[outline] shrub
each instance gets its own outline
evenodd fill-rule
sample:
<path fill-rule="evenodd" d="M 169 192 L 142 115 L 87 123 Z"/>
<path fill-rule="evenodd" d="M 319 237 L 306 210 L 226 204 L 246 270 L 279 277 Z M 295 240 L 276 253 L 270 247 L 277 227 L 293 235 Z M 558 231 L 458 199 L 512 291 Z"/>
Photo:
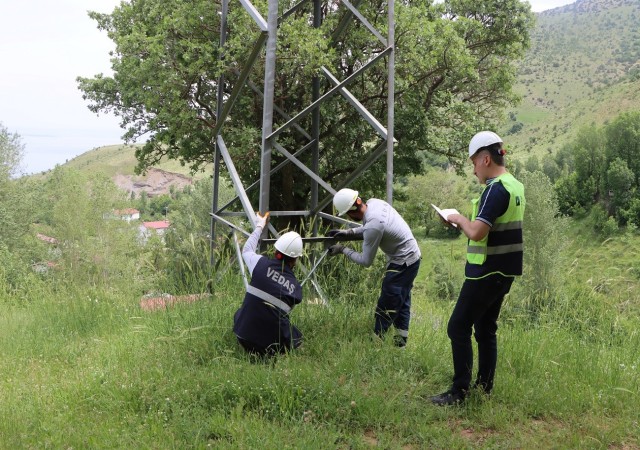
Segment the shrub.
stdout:
<path fill-rule="evenodd" d="M 521 180 L 525 186 L 526 206 L 524 224 L 524 275 L 520 287 L 522 291 L 527 293 L 524 299 L 525 306 L 532 314 L 536 315 L 552 301 L 552 295 L 558 291 L 563 283 L 561 253 L 566 244 L 566 240 L 564 231 L 567 226 L 567 220 L 559 215 L 558 204 L 553 186 L 547 176 L 540 172 L 525 172 L 521 175 Z"/>

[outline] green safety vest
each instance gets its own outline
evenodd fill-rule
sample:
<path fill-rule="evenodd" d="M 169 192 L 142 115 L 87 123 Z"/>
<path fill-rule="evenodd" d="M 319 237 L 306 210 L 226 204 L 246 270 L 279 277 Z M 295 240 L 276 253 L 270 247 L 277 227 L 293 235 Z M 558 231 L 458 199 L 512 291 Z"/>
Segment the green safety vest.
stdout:
<path fill-rule="evenodd" d="M 471 264 L 481 265 L 485 263 L 488 255 L 495 255 L 498 259 L 502 255 L 523 251 L 522 233 L 521 233 L 525 207 L 524 186 L 509 173 L 505 173 L 493 179 L 491 183 L 485 187 L 485 189 L 495 182 L 501 182 L 510 195 L 509 204 L 507 210 L 502 216 L 498 217 L 487 235 L 482 240 L 478 241 L 468 240 L 467 253 L 467 262 Z M 520 233 L 509 233 L 507 239 L 492 239 L 492 241 L 499 241 L 499 245 L 493 244 L 488 246 L 489 236 L 495 236 L 508 230 L 520 230 Z M 482 193 L 479 198 L 472 201 L 473 205 L 473 211 L 471 220 L 475 220 L 479 210 L 479 202 L 482 197 Z M 485 276 L 491 273 L 482 275 Z"/>

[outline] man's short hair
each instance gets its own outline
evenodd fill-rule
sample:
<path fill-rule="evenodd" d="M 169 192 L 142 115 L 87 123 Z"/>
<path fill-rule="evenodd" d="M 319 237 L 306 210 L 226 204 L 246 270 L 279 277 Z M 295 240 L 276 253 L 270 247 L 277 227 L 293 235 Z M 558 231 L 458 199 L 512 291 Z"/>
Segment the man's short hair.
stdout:
<path fill-rule="evenodd" d="M 481 151 L 485 150 L 489 152 L 491 158 L 494 163 L 500 166 L 505 166 L 504 155 L 505 153 L 502 148 L 502 143 L 496 143 L 491 145 L 484 147 L 477 151 Z"/>

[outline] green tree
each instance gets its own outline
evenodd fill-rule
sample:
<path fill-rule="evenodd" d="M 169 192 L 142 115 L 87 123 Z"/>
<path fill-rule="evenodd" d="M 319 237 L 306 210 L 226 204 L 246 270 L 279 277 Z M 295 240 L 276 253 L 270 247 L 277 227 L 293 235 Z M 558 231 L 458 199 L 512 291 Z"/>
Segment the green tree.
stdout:
<path fill-rule="evenodd" d="M 20 164 L 22 160 L 24 150 L 24 146 L 19 135 L 15 133 L 11 133 L 0 121 L 0 180 L 7 180 L 16 175 L 20 168 Z"/>
<path fill-rule="evenodd" d="M 528 171 L 531 172 L 539 171 L 540 169 L 540 164 L 538 159 L 536 155 L 532 155 L 526 160 L 524 168 Z"/>
<path fill-rule="evenodd" d="M 109 283 L 113 275 L 121 275 L 125 281 L 136 271 L 135 244 L 136 231 L 131 224 L 113 217 L 113 209 L 120 209 L 127 204 L 127 194 L 119 189 L 106 175 L 87 174 L 74 170 L 56 167 L 44 184 L 43 190 L 47 195 L 42 198 L 40 208 L 47 212 L 43 217 L 51 231 L 52 236 L 58 240 L 62 249 L 62 257 L 67 273 L 73 274 L 76 278 L 94 284 Z"/>
<path fill-rule="evenodd" d="M 619 224 L 623 224 L 626 220 L 626 212 L 629 208 L 634 194 L 634 174 L 628 167 L 625 161 L 620 158 L 615 158 L 609 166 L 606 175 L 605 189 L 608 194 L 609 213 L 614 216 Z"/>
<path fill-rule="evenodd" d="M 564 214 L 574 214 L 575 212 L 588 210 L 593 204 L 601 199 L 601 191 L 606 170 L 606 155 L 605 151 L 606 143 L 602 130 L 592 127 L 579 129 L 576 139 L 562 149 L 557 160 L 564 173 L 556 183 L 556 187 L 560 209 Z"/>
<path fill-rule="evenodd" d="M 601 195 L 600 191 L 606 167 L 606 154 L 605 150 L 606 144 L 602 130 L 594 127 L 580 129 L 576 138 L 572 144 L 572 150 L 575 170 L 577 177 L 577 182 L 583 191 L 583 196 L 584 202 L 589 197 L 589 204 L 599 200 Z"/>
<path fill-rule="evenodd" d="M 216 7 L 205 0 L 134 0 L 122 3 L 110 14 L 89 14 L 117 45 L 112 61 L 113 77 L 101 75 L 77 80 L 93 112 L 111 111 L 120 117 L 129 140 L 148 134 L 150 140 L 137 151 L 138 172 L 154 164 L 163 156 L 179 159 L 195 170 L 212 159 L 212 130 L 216 125 L 215 113 L 217 78 L 222 72 L 232 79 L 243 64 L 247 42 L 253 42 L 259 33 L 254 23 L 238 4 L 230 9 L 230 22 L 233 26 L 221 62 L 217 48 L 219 19 Z M 496 121 L 503 108 L 516 100 L 511 88 L 515 80 L 515 62 L 525 54 L 534 17 L 528 4 L 517 0 L 455 0 L 434 4 L 429 0 L 413 0 L 396 5 L 396 136 L 398 140 L 393 171 L 399 176 L 422 171 L 420 152 L 444 154 L 457 164 L 465 158 L 464 146 L 475 130 Z M 346 78 L 364 62 L 384 49 L 362 26 L 352 26 L 335 41 L 331 37 L 340 15 L 326 15 L 320 29 L 309 27 L 310 5 L 299 9 L 280 24 L 276 92 L 277 105 L 293 115 L 311 102 L 311 76 L 319 73 L 321 66 L 329 67 L 340 80 Z M 336 181 L 357 166 L 376 140 L 373 131 L 346 102 L 338 101 L 323 104 L 321 175 L 330 182 Z M 233 157 L 242 159 L 237 168 L 243 181 L 254 181 L 259 171 L 260 131 L 262 122 L 261 97 L 245 88 L 234 106 L 243 113 L 230 115 L 224 125 L 224 139 Z M 305 175 L 291 164 L 272 178 L 271 209 L 300 209 L 307 204 L 309 184 Z M 386 69 L 379 64 L 349 88 L 371 112 L 383 121 L 386 115 Z M 384 34 L 387 19 L 378 12 L 386 8 L 386 2 L 379 0 L 361 5 L 361 13 Z M 382 161 L 371 168 L 371 176 L 361 180 L 360 191 L 372 194 L 384 189 L 379 181 L 386 169 Z M 299 149 L 308 141 L 293 131 L 280 134 L 279 141 L 287 149 Z M 255 84 L 262 85 L 262 59 L 249 77 Z M 266 18 L 266 0 L 253 3 Z M 282 11 L 294 5 L 294 1 L 280 2 Z M 337 9 L 339 3 L 329 2 L 325 11 Z M 273 165 L 284 158 L 274 151 Z M 321 91 L 326 92 L 332 85 L 324 83 Z M 308 128 L 308 120 L 300 124 Z"/>
<path fill-rule="evenodd" d="M 173 210 L 173 200 L 171 196 L 167 194 L 163 194 L 151 197 L 148 202 L 145 211 L 145 217 L 156 221 L 160 220 L 164 220 L 168 216 L 169 212 Z"/>
<path fill-rule="evenodd" d="M 32 208 L 31 210 L 33 197 L 29 182 L 14 179 L 20 169 L 24 147 L 21 141 L 20 136 L 14 133 L 10 133 L 6 127 L 0 122 L 0 245 L 8 249 L 19 250 L 23 243 L 22 239 L 29 231 L 29 227 L 33 219 Z"/>
<path fill-rule="evenodd" d="M 607 224 L 608 230 L 613 230 L 615 223 L 623 224 L 628 220 L 635 223 L 638 203 L 634 201 L 639 190 L 640 168 L 640 112 L 628 112 L 622 114 L 609 124 L 601 128 L 593 126 L 581 129 L 574 140 L 562 148 L 556 156 L 555 161 L 563 174 L 556 182 L 556 189 L 560 210 L 566 214 L 586 212 L 595 204 L 600 204 L 600 209 L 591 215 L 597 229 L 608 220 L 609 215 L 613 216 L 614 224 Z"/>
<path fill-rule="evenodd" d="M 621 159 L 631 171 L 633 175 L 633 187 L 637 188 L 640 184 L 640 111 L 623 113 L 606 126 L 604 131 L 606 136 L 606 153 L 608 161 L 613 161 L 617 158 Z"/>
<path fill-rule="evenodd" d="M 141 191 L 139 196 L 137 209 L 140 211 L 141 216 L 145 214 L 147 214 L 149 207 L 149 199 L 148 195 L 146 191 Z"/>
<path fill-rule="evenodd" d="M 580 195 L 582 191 L 578 185 L 576 172 L 566 175 L 558 180 L 555 185 L 555 189 L 558 201 L 560 213 L 572 216 L 575 215 L 579 215 L 587 210 Z"/>
<path fill-rule="evenodd" d="M 574 158 L 572 152 L 572 147 L 569 143 L 560 147 L 554 158 L 554 159 L 559 169 L 567 173 L 573 172 L 575 169 L 573 162 L 574 162 Z"/>
<path fill-rule="evenodd" d="M 171 227 L 165 238 L 165 243 L 170 252 L 166 252 L 165 270 L 170 281 L 175 286 L 188 292 L 194 288 L 193 283 L 208 280 L 211 269 L 209 261 L 210 249 L 209 239 L 210 235 L 210 218 L 209 214 L 212 196 L 212 179 L 208 178 L 197 182 L 181 196 L 172 206 Z M 200 286 L 200 291 L 204 290 L 204 286 Z"/>
<path fill-rule="evenodd" d="M 560 169 L 558 165 L 554 159 L 550 157 L 544 157 L 542 164 L 542 170 L 549 178 L 553 183 L 560 177 L 561 173 Z"/>

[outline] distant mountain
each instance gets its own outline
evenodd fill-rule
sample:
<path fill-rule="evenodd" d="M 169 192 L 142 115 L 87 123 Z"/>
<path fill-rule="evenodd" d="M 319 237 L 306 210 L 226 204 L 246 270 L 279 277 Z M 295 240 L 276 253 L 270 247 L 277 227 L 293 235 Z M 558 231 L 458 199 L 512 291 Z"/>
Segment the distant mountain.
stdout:
<path fill-rule="evenodd" d="M 510 147 L 517 149 L 517 157 L 522 158 L 530 154 L 543 155 L 554 152 L 563 144 L 571 140 L 580 127 L 602 124 L 624 111 L 640 109 L 640 0 L 579 0 L 572 4 L 539 13 L 535 29 L 532 33 L 531 46 L 524 61 L 520 63 L 516 90 L 523 96 L 522 103 L 509 113 L 501 131 Z"/>

